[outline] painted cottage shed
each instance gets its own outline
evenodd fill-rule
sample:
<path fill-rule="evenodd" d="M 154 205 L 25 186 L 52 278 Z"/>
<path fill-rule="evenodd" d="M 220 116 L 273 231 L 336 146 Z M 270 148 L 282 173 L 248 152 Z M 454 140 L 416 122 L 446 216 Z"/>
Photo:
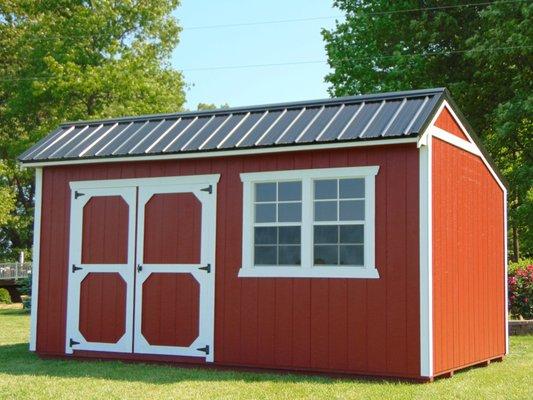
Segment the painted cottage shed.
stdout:
<path fill-rule="evenodd" d="M 23 166 L 36 168 L 34 279 L 30 349 L 42 356 L 108 358 L 395 377 L 426 380 L 475 364 L 502 358 L 507 352 L 506 309 L 506 190 L 501 178 L 444 88 L 261 106 L 65 123 L 19 157 Z"/>

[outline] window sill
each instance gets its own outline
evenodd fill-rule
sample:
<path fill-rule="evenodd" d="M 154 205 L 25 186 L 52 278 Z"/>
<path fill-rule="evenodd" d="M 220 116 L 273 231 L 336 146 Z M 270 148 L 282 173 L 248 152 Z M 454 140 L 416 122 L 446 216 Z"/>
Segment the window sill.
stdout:
<path fill-rule="evenodd" d="M 375 279 L 379 278 L 378 270 L 374 267 L 314 267 L 310 268 L 294 267 L 287 267 L 280 266 L 276 267 L 241 267 L 237 277 L 271 278 L 348 278 L 371 279 Z"/>

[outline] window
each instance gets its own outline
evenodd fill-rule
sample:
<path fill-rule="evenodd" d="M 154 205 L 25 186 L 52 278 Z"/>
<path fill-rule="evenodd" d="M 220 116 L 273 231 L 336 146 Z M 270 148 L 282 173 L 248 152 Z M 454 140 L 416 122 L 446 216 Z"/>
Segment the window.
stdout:
<path fill-rule="evenodd" d="M 345 265 L 364 266 L 364 230 L 365 208 L 365 178 L 350 178 L 348 179 L 322 179 L 314 180 L 313 206 L 314 210 L 313 241 L 313 265 L 328 265 L 332 266 Z"/>
<path fill-rule="evenodd" d="M 301 265 L 301 231 L 302 209 L 302 185 L 300 181 L 277 182 L 259 183 L 254 184 L 255 192 L 255 199 L 254 206 L 255 210 L 254 231 L 254 262 L 255 266 L 290 265 Z"/>
<path fill-rule="evenodd" d="M 375 178 L 379 167 L 362 167 L 280 171 L 241 174 L 243 186 L 243 264 L 238 276 L 245 277 L 318 277 L 379 278 L 374 262 L 374 196 Z"/>

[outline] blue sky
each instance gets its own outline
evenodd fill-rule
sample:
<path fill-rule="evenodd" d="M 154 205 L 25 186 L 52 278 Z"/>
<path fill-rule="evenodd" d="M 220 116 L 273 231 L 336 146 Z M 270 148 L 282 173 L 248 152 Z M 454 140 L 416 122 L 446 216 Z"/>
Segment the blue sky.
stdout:
<path fill-rule="evenodd" d="M 187 92 L 187 108 L 195 109 L 199 102 L 222 104 L 227 103 L 231 106 L 236 106 L 322 98 L 327 97 L 327 85 L 323 79 L 330 69 L 326 63 L 319 63 L 232 69 L 194 70 L 200 68 L 315 61 L 327 59 L 320 29 L 334 27 L 335 18 L 324 18 L 315 20 L 246 26 L 195 29 L 215 25 L 340 16 L 339 10 L 332 8 L 332 0 L 269 0 L 265 1 L 221 0 L 182 0 L 182 5 L 174 12 L 183 28 L 179 44 L 173 53 L 172 64 L 176 69 L 183 70 L 186 82 L 191 85 Z"/>

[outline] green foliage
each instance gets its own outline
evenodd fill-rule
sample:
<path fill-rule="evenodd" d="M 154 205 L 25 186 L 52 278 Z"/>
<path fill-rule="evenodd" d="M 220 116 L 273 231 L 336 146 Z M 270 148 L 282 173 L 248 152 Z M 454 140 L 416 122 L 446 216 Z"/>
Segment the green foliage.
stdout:
<path fill-rule="evenodd" d="M 212 110 L 229 108 L 229 105 L 226 103 L 219 106 L 216 105 L 211 103 L 199 103 L 197 106 L 197 110 L 201 111 L 204 110 Z"/>
<path fill-rule="evenodd" d="M 15 163 L 15 157 L 62 122 L 68 120 L 103 118 L 129 115 L 178 111 L 182 108 L 185 98 L 182 74 L 170 68 L 170 55 L 179 40 L 180 28 L 171 13 L 179 4 L 178 0 L 110 1 L 106 0 L 86 1 L 70 0 L 52 1 L 26 0 L 17 2 L 4 0 L 0 2 L 0 104 L 0 157 L 4 169 L 0 175 L 0 201 L 0 225 L 0 258 L 15 258 L 19 251 L 30 248 L 33 205 L 32 171 L 20 170 Z"/>
<path fill-rule="evenodd" d="M 336 0 L 333 4 L 345 13 L 346 19 L 337 23 L 334 29 L 323 31 L 329 63 L 333 71 L 325 78 L 330 84 L 330 93 L 337 96 L 350 95 L 367 92 L 399 90 L 444 86 L 450 89 L 455 100 L 485 144 L 510 184 L 509 203 L 510 250 L 515 258 L 533 255 L 533 157 L 532 133 L 533 97 L 533 43 L 533 2 L 497 2 L 475 6 L 435 9 L 430 7 L 464 5 L 465 1 L 430 1 L 402 0 L 393 2 L 382 0 Z M 423 11 L 393 12 L 429 8 Z"/>
<path fill-rule="evenodd" d="M 7 304 L 12 304 L 11 296 L 6 288 L 0 288 L 0 303 Z"/>
<path fill-rule="evenodd" d="M 28 274 L 27 278 L 20 279 L 18 283 L 18 289 L 21 295 L 24 295 L 31 296 L 32 282 L 31 274 Z"/>
<path fill-rule="evenodd" d="M 523 269 L 530 265 L 533 265 L 533 258 L 527 258 L 523 259 L 518 260 L 520 261 L 514 262 L 509 262 L 508 267 L 508 273 L 509 275 L 513 274 L 519 269 Z"/>
<path fill-rule="evenodd" d="M 526 266 L 519 266 L 509 273 L 508 283 L 509 293 L 509 307 L 510 313 L 514 316 L 526 319 L 533 319 L 533 263 Z"/>
<path fill-rule="evenodd" d="M 31 297 L 25 297 L 27 298 L 22 298 L 22 301 L 23 309 L 27 311 L 31 311 Z"/>

